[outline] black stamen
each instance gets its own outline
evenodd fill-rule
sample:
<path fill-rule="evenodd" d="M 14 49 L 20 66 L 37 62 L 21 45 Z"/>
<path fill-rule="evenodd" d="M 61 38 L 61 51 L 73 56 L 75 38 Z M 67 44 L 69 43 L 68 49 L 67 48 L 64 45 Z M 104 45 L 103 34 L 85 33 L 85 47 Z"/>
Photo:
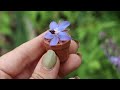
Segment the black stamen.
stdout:
<path fill-rule="evenodd" d="M 54 30 L 50 30 L 51 33 L 54 34 L 55 34 L 55 31 Z"/>

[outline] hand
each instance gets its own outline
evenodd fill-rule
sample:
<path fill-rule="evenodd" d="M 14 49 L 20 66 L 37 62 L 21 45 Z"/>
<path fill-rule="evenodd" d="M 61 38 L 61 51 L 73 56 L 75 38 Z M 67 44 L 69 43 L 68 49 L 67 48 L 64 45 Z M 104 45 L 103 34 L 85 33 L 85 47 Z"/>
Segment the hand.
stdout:
<path fill-rule="evenodd" d="M 60 65 L 59 59 L 56 55 L 54 51 L 50 50 L 49 49 L 46 53 L 44 46 L 43 45 L 43 35 L 46 33 L 43 33 L 37 37 L 25 43 L 13 50 L 6 54 L 1 57 L 0 58 L 0 78 L 3 79 L 55 79 L 62 78 L 70 73 L 80 66 L 81 62 L 81 57 L 75 53 L 77 53 L 78 46 L 76 42 L 72 40 L 70 47 L 70 54 L 68 59 L 65 63 Z"/>

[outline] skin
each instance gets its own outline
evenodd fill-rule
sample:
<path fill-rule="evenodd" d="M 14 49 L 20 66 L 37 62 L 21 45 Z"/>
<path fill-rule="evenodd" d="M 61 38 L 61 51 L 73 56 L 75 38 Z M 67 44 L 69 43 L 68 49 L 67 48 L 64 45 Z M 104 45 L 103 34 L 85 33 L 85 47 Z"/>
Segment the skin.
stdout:
<path fill-rule="evenodd" d="M 68 60 L 64 63 L 60 65 L 59 58 L 57 58 L 57 62 L 54 67 L 50 70 L 47 69 L 43 67 L 42 63 L 41 65 L 42 58 L 46 52 L 44 47 L 43 44 L 43 35 L 47 32 L 44 32 L 44 33 L 33 39 L 23 44 L 11 51 L 4 55 L 0 57 L 0 78 L 3 79 L 55 79 L 62 78 L 70 73 L 79 67 L 81 63 L 81 57 L 76 54 L 77 52 L 78 46 L 76 42 L 72 40 L 70 47 L 70 54 Z"/>

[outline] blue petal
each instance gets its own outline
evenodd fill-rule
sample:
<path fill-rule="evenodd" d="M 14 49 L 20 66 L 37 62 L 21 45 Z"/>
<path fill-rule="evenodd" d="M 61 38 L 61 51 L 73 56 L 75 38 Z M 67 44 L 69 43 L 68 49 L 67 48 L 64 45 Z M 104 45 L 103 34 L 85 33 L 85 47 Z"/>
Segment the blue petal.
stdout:
<path fill-rule="evenodd" d="M 70 24 L 70 22 L 66 21 L 61 22 L 58 26 L 58 30 L 60 31 L 64 31 Z"/>
<path fill-rule="evenodd" d="M 53 30 L 58 27 L 58 24 L 54 21 L 52 21 L 49 26 L 50 30 Z"/>
<path fill-rule="evenodd" d="M 55 36 L 49 32 L 47 32 L 44 37 L 44 38 L 49 39 L 51 39 Z"/>
<path fill-rule="evenodd" d="M 110 57 L 109 58 L 112 64 L 113 63 L 115 66 L 117 64 L 120 59 L 119 57 L 112 56 Z"/>
<path fill-rule="evenodd" d="M 58 38 L 59 37 L 61 41 L 71 40 L 71 37 L 65 32 L 61 32 L 58 34 Z"/>
<path fill-rule="evenodd" d="M 58 44 L 59 40 L 60 39 L 56 36 L 53 36 L 55 37 L 51 40 L 50 45 L 50 46 L 54 46 Z"/>

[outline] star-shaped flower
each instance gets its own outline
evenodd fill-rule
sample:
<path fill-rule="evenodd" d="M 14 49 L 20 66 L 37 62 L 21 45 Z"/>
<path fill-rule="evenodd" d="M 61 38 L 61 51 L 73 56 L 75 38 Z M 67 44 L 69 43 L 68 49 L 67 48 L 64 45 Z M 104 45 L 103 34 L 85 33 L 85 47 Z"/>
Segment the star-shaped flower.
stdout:
<path fill-rule="evenodd" d="M 50 46 L 54 46 L 58 44 L 60 40 L 61 41 L 66 41 L 71 40 L 71 39 L 70 35 L 68 35 L 65 29 L 70 25 L 70 22 L 66 21 L 62 21 L 62 22 L 58 24 L 54 21 L 52 21 L 49 26 L 49 28 L 50 28 L 48 33 L 45 34 L 44 38 L 49 39 L 50 39 Z"/>

